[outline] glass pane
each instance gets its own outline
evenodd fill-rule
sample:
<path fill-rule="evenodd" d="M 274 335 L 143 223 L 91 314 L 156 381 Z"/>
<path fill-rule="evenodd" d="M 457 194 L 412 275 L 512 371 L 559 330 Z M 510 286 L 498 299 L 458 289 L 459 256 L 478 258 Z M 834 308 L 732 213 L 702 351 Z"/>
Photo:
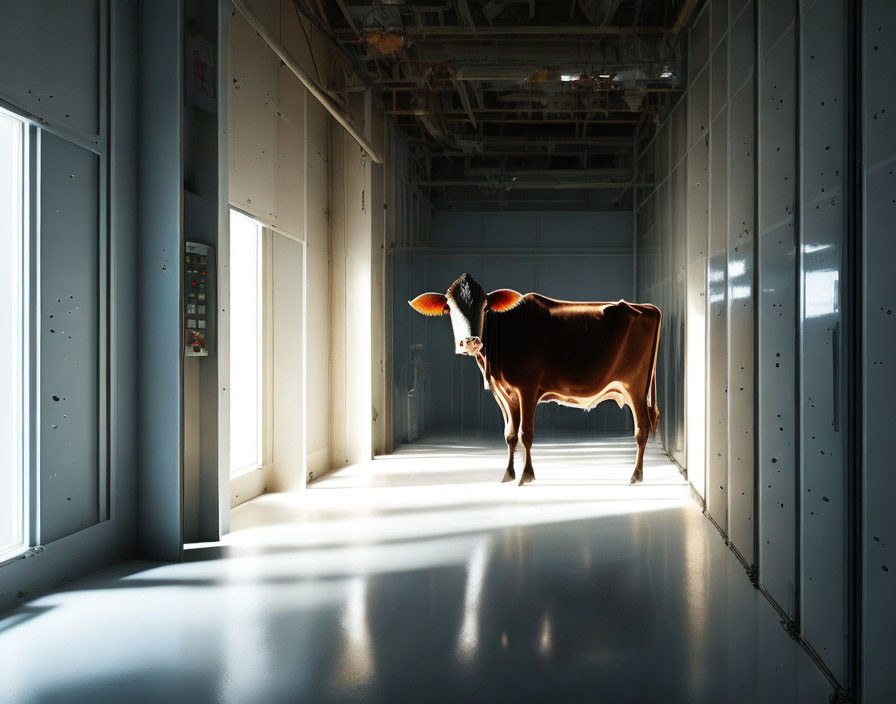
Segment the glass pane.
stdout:
<path fill-rule="evenodd" d="M 261 314 L 260 266 L 261 256 L 261 225 L 236 211 L 231 211 L 230 248 L 230 436 L 231 473 L 260 466 L 260 440 Z"/>
<path fill-rule="evenodd" d="M 22 215 L 22 145 L 23 123 L 0 109 L 0 339 L 5 341 L 0 346 L 0 554 L 23 543 L 23 491 L 21 374 L 22 370 L 22 302 L 21 253 L 23 238 Z"/>

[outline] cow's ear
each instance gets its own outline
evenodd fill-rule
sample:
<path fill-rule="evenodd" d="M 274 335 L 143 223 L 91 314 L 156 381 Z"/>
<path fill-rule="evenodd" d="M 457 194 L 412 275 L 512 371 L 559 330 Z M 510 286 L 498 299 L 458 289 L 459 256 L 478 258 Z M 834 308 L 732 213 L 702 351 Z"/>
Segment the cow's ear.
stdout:
<path fill-rule="evenodd" d="M 499 289 L 488 294 L 487 299 L 487 309 L 496 312 L 505 312 L 515 307 L 523 300 L 523 296 L 518 292 L 508 289 Z"/>
<path fill-rule="evenodd" d="M 436 293 L 424 293 L 409 301 L 409 305 L 421 314 L 429 316 L 438 316 L 446 314 L 450 311 L 447 303 L 447 299 L 445 295 Z"/>

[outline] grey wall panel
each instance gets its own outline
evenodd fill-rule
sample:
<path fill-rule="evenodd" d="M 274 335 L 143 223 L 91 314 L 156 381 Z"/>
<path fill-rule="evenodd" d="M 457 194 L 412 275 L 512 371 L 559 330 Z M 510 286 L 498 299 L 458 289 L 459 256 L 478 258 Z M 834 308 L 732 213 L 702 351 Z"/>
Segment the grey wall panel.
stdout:
<path fill-rule="evenodd" d="M 748 564 L 754 563 L 754 377 L 753 345 L 754 341 L 754 247 L 755 161 L 754 135 L 755 109 L 753 78 L 750 78 L 731 102 L 729 124 L 729 202 L 727 299 L 728 307 L 728 486 L 729 505 L 728 536 Z"/>
<path fill-rule="evenodd" d="M 783 1 L 773 2 L 769 0 L 758 0 L 759 8 L 759 25 L 757 35 L 759 55 L 762 61 L 781 39 L 783 34 L 792 28 L 795 18 L 795 1 Z M 790 59 L 792 64 L 794 58 L 791 54 Z"/>
<path fill-rule="evenodd" d="M 711 8 L 711 34 L 712 48 L 716 47 L 719 42 L 727 32 L 728 28 L 728 0 L 711 0 L 710 4 Z"/>
<path fill-rule="evenodd" d="M 727 175 L 728 159 L 727 113 L 726 107 L 713 122 L 710 140 L 710 215 L 709 252 L 713 253 L 727 246 L 728 197 L 728 180 Z"/>
<path fill-rule="evenodd" d="M 797 362 L 795 356 L 796 252 L 792 222 L 783 224 L 762 233 L 759 248 L 759 332 L 758 369 L 759 455 L 756 462 L 759 475 L 759 581 L 791 618 L 795 618 L 797 521 L 796 490 L 796 442 L 799 420 L 796 411 Z"/>
<path fill-rule="evenodd" d="M 710 113 L 711 118 L 715 118 L 723 108 L 727 105 L 728 95 L 728 59 L 727 40 L 723 40 L 713 55 L 711 65 L 711 77 L 710 90 L 711 94 Z"/>
<path fill-rule="evenodd" d="M 726 290 L 727 248 L 710 254 L 708 270 L 708 287 L 709 303 L 708 324 L 707 421 L 707 473 L 706 506 L 707 511 L 721 528 L 727 531 L 728 519 L 728 445 L 727 441 L 728 421 L 727 400 L 728 386 L 727 341 L 727 301 Z"/>
<path fill-rule="evenodd" d="M 892 233 L 896 212 L 896 148 L 892 141 L 896 136 L 892 123 L 896 110 L 896 85 L 892 79 L 892 68 L 896 63 L 896 44 L 891 39 L 896 33 L 896 5 L 886 0 L 865 0 L 864 35 L 868 40 L 863 48 L 864 73 L 862 126 L 865 134 L 865 183 L 863 259 L 864 284 L 863 299 L 863 425 L 863 548 L 861 580 L 864 600 L 862 612 L 864 701 L 876 704 L 896 699 L 896 671 L 892 666 L 892 645 L 896 624 L 896 523 L 893 510 L 893 497 L 896 492 L 896 476 L 892 470 L 896 447 L 892 410 L 896 387 L 892 352 L 896 347 L 896 279 L 891 271 L 896 249 Z"/>
<path fill-rule="evenodd" d="M 40 480 L 41 542 L 50 542 L 98 522 L 100 457 L 99 450 L 99 403 L 100 388 L 99 365 L 100 263 L 99 156 L 45 132 L 41 137 L 40 236 L 40 400 Z"/>
<path fill-rule="evenodd" d="M 483 243 L 487 246 L 529 247 L 537 244 L 538 231 L 537 214 L 526 212 L 506 212 L 498 213 L 484 212 L 482 216 L 482 231 Z M 437 223 L 441 218 L 442 214 L 435 218 Z"/>
<path fill-rule="evenodd" d="M 693 82 L 693 77 L 703 70 L 709 59 L 711 51 L 711 15 L 709 4 L 705 4 L 701 12 L 692 22 L 692 27 L 688 35 L 688 69 L 689 81 Z"/>
<path fill-rule="evenodd" d="M 480 246 L 484 244 L 484 218 L 470 217 L 470 213 L 450 212 L 441 212 L 433 220 L 431 230 L 429 234 L 428 243 L 433 246 Z"/>
<path fill-rule="evenodd" d="M 688 124 L 687 99 L 681 99 L 673 110 L 669 119 L 671 158 L 670 164 L 673 170 L 685 155 L 688 147 Z"/>
<path fill-rule="evenodd" d="M 710 122 L 709 113 L 710 69 L 705 69 L 695 78 L 688 91 L 689 114 L 688 129 L 688 147 L 690 148 L 700 140 L 705 140 L 709 133 Z"/>
<path fill-rule="evenodd" d="M 759 196 L 759 230 L 764 232 L 782 222 L 793 220 L 796 181 L 795 136 L 795 123 L 797 106 L 795 65 L 794 61 L 795 39 L 792 26 L 760 63 L 759 90 L 760 130 L 761 188 Z M 762 0 L 774 5 L 781 5 L 777 0 Z"/>
<path fill-rule="evenodd" d="M 655 147 L 657 184 L 661 184 L 669 175 L 671 171 L 670 156 L 670 146 L 671 138 L 669 129 L 661 129 L 658 133 L 655 139 Z"/>
<path fill-rule="evenodd" d="M 801 46 L 801 198 L 802 212 L 800 229 L 802 294 L 801 329 L 802 362 L 801 387 L 802 440 L 801 445 L 801 543 L 800 620 L 802 632 L 840 682 L 847 682 L 847 533 L 847 471 L 845 453 L 847 420 L 845 407 L 847 374 L 843 368 L 846 323 L 841 298 L 846 227 L 845 191 L 847 115 L 845 0 L 818 0 L 805 10 L 800 26 Z"/>
<path fill-rule="evenodd" d="M 706 292 L 709 225 L 709 132 L 708 125 L 704 135 L 698 138 L 688 154 L 687 249 L 688 271 L 686 297 L 687 304 L 686 333 L 686 398 L 687 466 L 689 480 L 700 496 L 705 496 L 706 438 L 706 319 L 707 297 Z M 689 92 L 692 118 L 702 110 L 708 119 L 709 92 L 700 93 L 695 81 Z"/>
<path fill-rule="evenodd" d="M 896 161 L 866 173 L 864 261 L 865 280 L 864 301 L 864 398 L 863 555 L 863 611 L 862 618 L 865 701 L 874 704 L 892 701 L 896 692 L 896 678 L 891 657 L 892 635 L 896 630 L 896 603 L 893 598 L 896 569 L 896 525 L 893 508 L 894 484 L 893 459 L 896 455 L 896 435 L 893 431 L 893 414 L 883 411 L 892 407 L 896 386 L 893 352 L 896 347 L 896 279 L 891 269 L 896 252 L 896 243 L 892 236 L 892 225 L 896 217 Z M 875 18 L 881 23 L 882 8 L 878 8 Z"/>
<path fill-rule="evenodd" d="M 666 448 L 681 465 L 686 465 L 686 447 L 685 380 L 686 317 L 687 255 L 687 158 L 685 157 L 673 171 L 670 183 L 669 222 L 669 231 L 665 242 L 670 266 L 668 299 L 662 325 L 668 342 L 669 397 L 666 402 L 670 412 L 669 444 Z"/>
<path fill-rule="evenodd" d="M 798 367 L 796 357 L 796 243 L 794 230 L 796 193 L 796 140 L 795 117 L 797 106 L 795 53 L 795 36 L 792 28 L 774 43 L 766 41 L 764 33 L 768 23 L 764 16 L 771 6 L 787 5 L 774 0 L 760 0 L 760 42 L 773 45 L 764 56 L 760 56 L 758 109 L 759 129 L 758 159 L 759 179 L 758 313 L 757 406 L 759 443 L 756 465 L 759 476 L 759 580 L 765 589 L 791 618 L 795 618 L 797 522 L 797 441 L 799 418 L 796 407 Z M 791 21 L 795 17 L 796 3 L 792 1 L 789 5 Z"/>
<path fill-rule="evenodd" d="M 866 79 L 863 92 L 865 117 L 863 129 L 865 142 L 866 164 L 871 167 L 896 153 L 896 112 L 893 107 L 896 102 L 896 83 L 884 79 L 887 72 L 891 72 L 896 54 L 893 47 L 892 34 L 896 29 L 894 22 L 896 7 L 886 0 L 864 0 L 865 20 L 863 29 L 864 47 L 864 67 Z M 822 57 L 816 56 L 816 61 Z"/>
<path fill-rule="evenodd" d="M 706 258 L 708 246 L 709 226 L 709 151 L 708 138 L 703 138 L 691 150 L 688 156 L 687 166 L 688 170 L 687 183 L 688 191 L 687 200 L 687 260 L 689 264 Z"/>
<path fill-rule="evenodd" d="M 630 248 L 632 232 L 631 211 L 618 212 L 574 212 L 536 213 L 537 240 L 540 247 L 617 247 Z M 503 228 L 514 227 L 511 220 Z"/>
<path fill-rule="evenodd" d="M 728 41 L 729 47 L 728 63 L 729 67 L 728 78 L 730 97 L 737 93 L 749 76 L 753 69 L 755 34 L 754 0 L 750 0 L 745 10 L 734 20 L 735 15 L 732 10 L 732 24 Z"/>
<path fill-rule="evenodd" d="M 728 478 L 727 473 L 728 452 L 727 443 L 727 293 L 726 288 L 727 266 L 728 175 L 728 111 L 726 107 L 712 123 L 710 139 L 710 215 L 708 277 L 707 351 L 706 472 L 706 508 L 717 524 L 727 531 L 728 506 L 727 495 Z"/>
<path fill-rule="evenodd" d="M 34 114 L 48 120 L 50 124 L 73 130 L 85 136 L 100 134 L 100 4 L 98 0 L 87 0 L 83 2 L 60 2 L 52 0 L 36 0 L 29 2 L 1 0 L 0 15 L 4 26 L 3 39 L 0 43 L 0 97 L 5 97 Z M 41 36 L 35 34 L 37 27 Z"/>

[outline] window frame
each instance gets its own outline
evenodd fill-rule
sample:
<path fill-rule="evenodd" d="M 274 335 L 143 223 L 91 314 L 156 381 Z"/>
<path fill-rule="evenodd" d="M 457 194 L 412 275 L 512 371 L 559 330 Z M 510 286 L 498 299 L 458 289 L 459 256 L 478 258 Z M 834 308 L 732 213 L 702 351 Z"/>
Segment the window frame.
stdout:
<path fill-rule="evenodd" d="M 15 428 L 15 461 L 17 468 L 13 471 L 15 487 L 11 496 L 14 509 L 10 512 L 14 525 L 13 541 L 0 546 L 0 565 L 19 558 L 36 544 L 38 535 L 36 465 L 33 460 L 35 443 L 32 432 L 35 411 L 30 406 L 33 393 L 36 346 L 35 333 L 32 322 L 36 305 L 36 267 L 33 254 L 36 240 L 31 196 L 35 179 L 31 165 L 36 127 L 25 117 L 0 104 L 0 117 L 18 124 L 18 159 L 16 165 L 18 198 L 16 220 L 18 235 L 13 267 L 18 273 L 16 288 L 16 319 L 14 325 L 18 332 L 15 342 L 15 366 L 16 386 L 12 406 L 18 410 Z"/>

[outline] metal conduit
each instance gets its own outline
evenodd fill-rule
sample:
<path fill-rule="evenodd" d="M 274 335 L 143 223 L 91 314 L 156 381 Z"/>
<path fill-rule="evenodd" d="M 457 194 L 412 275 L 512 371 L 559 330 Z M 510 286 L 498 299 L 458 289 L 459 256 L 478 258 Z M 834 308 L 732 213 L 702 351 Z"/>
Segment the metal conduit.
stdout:
<path fill-rule="evenodd" d="M 383 157 L 370 143 L 365 137 L 356 130 L 347 117 L 328 95 L 319 88 L 278 39 L 261 21 L 254 11 L 245 0 L 231 0 L 233 5 L 265 42 L 325 108 L 346 130 L 375 163 L 383 163 Z"/>

